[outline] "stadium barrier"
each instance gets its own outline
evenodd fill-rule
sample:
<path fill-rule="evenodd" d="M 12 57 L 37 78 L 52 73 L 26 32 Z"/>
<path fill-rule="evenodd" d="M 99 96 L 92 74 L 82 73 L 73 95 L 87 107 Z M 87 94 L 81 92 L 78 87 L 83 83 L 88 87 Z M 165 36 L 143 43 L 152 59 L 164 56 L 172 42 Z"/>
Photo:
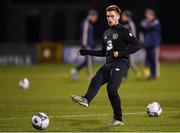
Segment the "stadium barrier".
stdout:
<path fill-rule="evenodd" d="M 39 62 L 38 59 L 38 52 L 35 46 L 36 45 L 34 45 L 30 43 L 26 44 L 27 43 L 1 43 L 0 46 L 0 64 L 1 66 L 14 65 L 26 65 L 37 64 Z"/>
<path fill-rule="evenodd" d="M 168 62 L 166 61 L 173 62 L 180 62 L 180 46 L 176 45 L 164 45 L 160 47 L 160 61 L 163 61 Z"/>
<path fill-rule="evenodd" d="M 0 47 L 0 64 L 1 66 L 14 65 L 28 65 L 42 63 L 79 63 L 83 61 L 83 57 L 81 56 L 77 56 L 77 49 L 79 49 L 78 44 L 74 45 L 62 44 L 58 42 L 43 42 L 35 44 L 27 43 L 9 43 L 1 44 Z M 160 50 L 160 61 L 169 62 L 180 62 L 180 46 L 176 45 L 161 45 Z M 145 56 L 145 52 L 143 49 L 134 54 L 135 63 L 144 63 Z M 105 62 L 105 58 L 97 57 L 93 57 L 93 62 L 96 63 L 103 63 Z"/>
<path fill-rule="evenodd" d="M 160 50 L 160 61 L 167 62 L 180 62 L 180 46 L 176 45 L 161 45 Z M 68 46 L 64 45 L 63 50 L 63 62 L 66 63 L 77 63 L 81 62 L 83 58 L 81 56 L 77 56 L 77 52 L 76 52 L 79 47 L 75 46 Z M 135 63 L 139 64 L 143 64 L 145 59 L 145 53 L 144 49 L 141 49 L 141 50 L 134 54 L 132 55 L 134 55 L 134 59 Z M 105 59 L 100 57 L 93 57 L 95 63 L 101 63 L 105 61 Z"/>
<path fill-rule="evenodd" d="M 84 58 L 83 56 L 78 56 L 77 54 L 77 50 L 80 48 L 76 46 L 68 46 L 64 45 L 63 50 L 63 63 L 70 63 L 77 64 L 82 62 Z M 138 63 L 143 63 L 144 61 L 144 54 L 145 56 L 144 50 L 142 50 L 138 51 L 138 52 L 134 54 L 135 58 L 135 62 Z M 93 62 L 96 63 L 104 63 L 105 61 L 105 57 L 91 57 L 93 58 Z M 99 49 L 101 48 L 96 48 Z"/>
<path fill-rule="evenodd" d="M 39 62 L 42 63 L 61 63 L 62 61 L 62 45 L 58 42 L 41 42 L 37 44 L 38 54 Z"/>

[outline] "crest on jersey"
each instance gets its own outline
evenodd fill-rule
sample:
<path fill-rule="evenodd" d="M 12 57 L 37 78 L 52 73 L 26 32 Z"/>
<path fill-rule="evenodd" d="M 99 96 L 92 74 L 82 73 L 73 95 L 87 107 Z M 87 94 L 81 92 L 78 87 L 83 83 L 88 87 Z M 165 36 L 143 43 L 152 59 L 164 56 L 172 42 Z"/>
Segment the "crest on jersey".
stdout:
<path fill-rule="evenodd" d="M 115 32 L 112 36 L 112 37 L 115 41 L 118 37 L 118 34 L 116 33 Z"/>

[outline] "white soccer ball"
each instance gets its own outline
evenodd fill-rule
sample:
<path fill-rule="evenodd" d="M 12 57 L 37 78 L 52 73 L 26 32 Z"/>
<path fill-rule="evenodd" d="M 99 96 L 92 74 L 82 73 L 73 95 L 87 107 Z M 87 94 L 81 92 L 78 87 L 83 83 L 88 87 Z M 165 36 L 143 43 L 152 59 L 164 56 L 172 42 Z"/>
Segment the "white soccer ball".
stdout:
<path fill-rule="evenodd" d="M 25 90 L 29 89 L 30 82 L 29 81 L 27 78 L 25 78 L 19 81 L 19 87 Z"/>
<path fill-rule="evenodd" d="M 32 117 L 32 124 L 35 129 L 41 130 L 46 129 L 49 125 L 49 119 L 47 115 L 44 113 L 40 112 L 36 114 Z"/>
<path fill-rule="evenodd" d="M 156 117 L 160 116 L 162 112 L 162 109 L 159 103 L 155 102 L 150 103 L 147 107 L 146 110 L 149 116 Z"/>

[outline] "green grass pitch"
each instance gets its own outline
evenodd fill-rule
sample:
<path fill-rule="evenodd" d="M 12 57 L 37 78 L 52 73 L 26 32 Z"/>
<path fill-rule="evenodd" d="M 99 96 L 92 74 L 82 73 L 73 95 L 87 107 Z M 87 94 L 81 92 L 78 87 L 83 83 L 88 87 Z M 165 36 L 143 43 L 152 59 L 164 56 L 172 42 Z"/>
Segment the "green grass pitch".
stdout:
<path fill-rule="evenodd" d="M 84 109 L 84 108 L 72 103 L 70 99 L 70 94 L 82 95 L 84 94 L 89 83 L 84 69 L 80 74 L 80 78 L 78 82 L 73 81 L 69 73 L 71 66 L 69 65 L 39 65 L 15 67 L 0 67 L 0 131 L 36 131 L 31 124 L 31 117 L 37 112 L 44 112 L 49 116 L 50 124 L 48 128 L 43 131 L 108 131 L 143 131 L 147 132 L 156 131 L 180 131 L 180 64 L 166 63 L 161 63 L 161 77 L 155 81 L 136 80 L 134 74 L 129 70 L 129 78 L 123 82 L 119 90 L 121 96 L 124 116 L 123 117 L 125 124 L 124 126 L 112 127 L 108 127 L 107 124 L 112 118 L 112 110 L 107 95 L 105 86 L 102 87 L 88 109 Z M 161 116 L 156 118 L 147 116 L 145 112 L 147 104 L 153 101 L 156 101 L 160 103 L 163 109 Z M 30 90 L 22 90 L 18 88 L 18 81 L 23 78 L 26 77 L 30 80 Z M 94 68 L 94 72 L 101 66 L 97 65 Z"/>

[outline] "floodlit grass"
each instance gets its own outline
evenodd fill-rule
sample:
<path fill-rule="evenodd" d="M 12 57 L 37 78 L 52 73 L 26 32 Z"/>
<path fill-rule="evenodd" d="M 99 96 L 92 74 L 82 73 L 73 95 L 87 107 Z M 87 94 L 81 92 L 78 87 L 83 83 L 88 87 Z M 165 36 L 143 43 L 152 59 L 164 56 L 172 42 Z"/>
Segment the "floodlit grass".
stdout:
<path fill-rule="evenodd" d="M 180 64 L 166 64 L 164 62 L 161 66 L 161 77 L 158 79 L 153 81 L 141 80 L 137 80 L 134 74 L 129 70 L 129 78 L 123 82 L 121 88 L 120 86 L 119 91 L 122 101 L 125 126 L 111 127 L 111 128 L 106 125 L 112 120 L 112 109 L 108 99 L 105 86 L 102 87 L 88 109 L 85 109 L 71 102 L 70 98 L 70 94 L 83 95 L 88 87 L 88 82 L 85 70 L 81 71 L 79 81 L 73 81 L 69 73 L 71 66 L 69 65 L 38 65 L 14 67 L 0 67 L 0 131 L 36 131 L 31 124 L 31 117 L 37 112 L 45 112 L 49 117 L 50 121 L 50 125 L 45 131 L 112 131 L 180 131 Z M 162 115 L 156 118 L 150 117 L 145 113 L 146 107 L 151 101 L 156 101 L 160 103 L 163 109 Z M 18 87 L 18 81 L 23 78 L 26 77 L 30 80 L 30 90 L 23 90 Z M 96 65 L 93 70 L 95 71 L 101 66 Z"/>

